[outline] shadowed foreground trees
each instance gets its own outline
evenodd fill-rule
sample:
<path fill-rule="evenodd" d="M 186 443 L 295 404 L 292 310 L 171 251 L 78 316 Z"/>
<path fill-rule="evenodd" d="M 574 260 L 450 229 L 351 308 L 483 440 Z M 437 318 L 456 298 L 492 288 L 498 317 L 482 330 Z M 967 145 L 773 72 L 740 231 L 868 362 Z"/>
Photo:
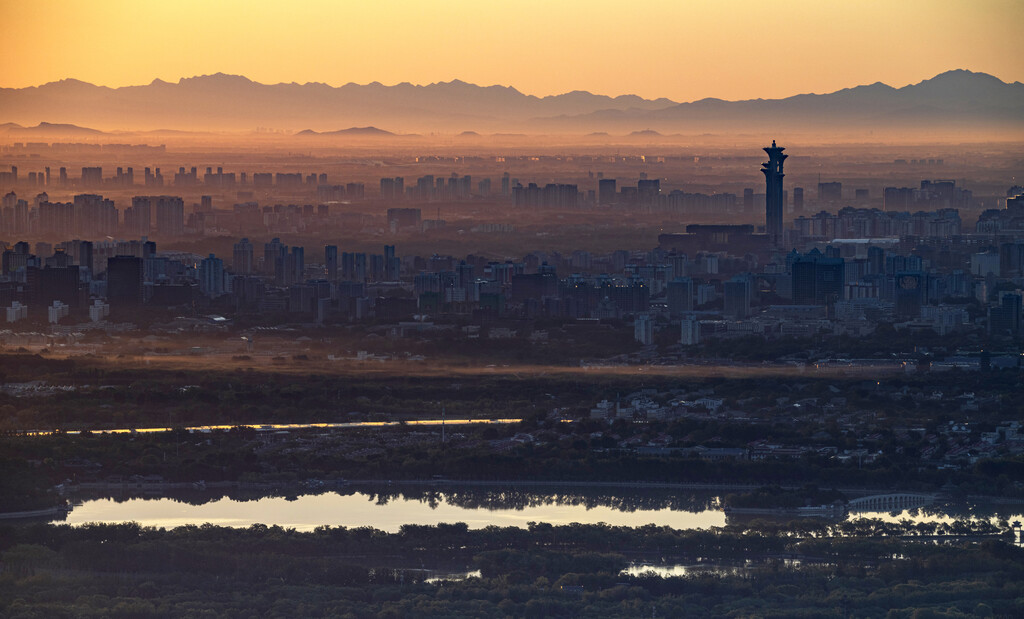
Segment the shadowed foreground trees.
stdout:
<path fill-rule="evenodd" d="M 308 533 L 258 525 L 242 530 L 204 525 L 157 531 L 132 524 L 81 527 L 38 525 L 0 529 L 0 615 L 11 617 L 49 617 L 310 616 L 641 616 L 820 616 L 831 617 L 1014 616 L 1024 598 L 1024 552 L 995 537 L 979 543 L 925 544 L 893 537 L 828 538 L 837 530 L 824 523 L 813 531 L 783 531 L 784 527 L 679 531 L 666 528 L 531 524 L 527 529 L 509 528 L 468 529 L 464 524 L 404 527 L 394 535 L 371 529 L 320 528 Z M 701 556 L 704 566 L 741 566 L 724 572 L 698 571 L 687 577 L 627 576 L 619 572 L 632 561 L 662 559 L 691 565 Z M 454 571 L 480 570 L 483 577 L 429 584 L 426 569 Z M 827 535 L 811 539 L 788 533 Z"/>

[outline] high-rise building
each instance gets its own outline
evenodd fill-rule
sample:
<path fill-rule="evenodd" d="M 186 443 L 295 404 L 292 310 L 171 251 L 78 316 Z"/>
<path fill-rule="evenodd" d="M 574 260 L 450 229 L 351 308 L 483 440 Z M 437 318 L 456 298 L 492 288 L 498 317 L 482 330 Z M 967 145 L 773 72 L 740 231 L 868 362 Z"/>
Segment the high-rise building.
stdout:
<path fill-rule="evenodd" d="M 687 277 L 677 277 L 667 283 L 667 302 L 670 316 L 678 316 L 693 310 L 693 280 Z"/>
<path fill-rule="evenodd" d="M 838 203 L 842 200 L 842 182 L 826 182 L 818 184 L 818 201 L 823 204 Z"/>
<path fill-rule="evenodd" d="M 724 313 L 727 318 L 742 319 L 750 316 L 751 294 L 751 283 L 748 278 L 739 275 L 723 283 Z"/>
<path fill-rule="evenodd" d="M 137 307 L 143 304 L 143 260 L 135 256 L 118 255 L 107 260 L 107 299 L 112 308 L 118 309 L 122 308 Z"/>
<path fill-rule="evenodd" d="M 798 213 L 803 212 L 804 208 L 804 191 L 802 187 L 795 187 L 793 190 L 793 207 L 794 211 Z"/>
<path fill-rule="evenodd" d="M 184 203 L 182 198 L 173 196 L 160 196 L 155 198 L 156 204 L 156 216 L 157 224 L 156 233 L 165 238 L 182 236 L 184 231 Z"/>
<path fill-rule="evenodd" d="M 897 315 L 902 318 L 917 319 L 921 314 L 921 309 L 925 302 L 927 293 L 927 282 L 924 272 L 897 272 L 895 276 L 895 307 Z"/>
<path fill-rule="evenodd" d="M 680 343 L 685 346 L 695 345 L 700 343 L 700 330 L 699 321 L 692 315 L 683 317 L 681 321 L 681 336 Z"/>
<path fill-rule="evenodd" d="M 214 298 L 224 294 L 224 270 L 223 261 L 211 253 L 208 258 L 202 260 L 200 264 L 199 274 L 200 278 L 200 292 L 209 297 Z"/>
<path fill-rule="evenodd" d="M 1017 291 L 1002 291 L 1000 293 L 998 305 L 989 309 L 988 318 L 989 334 L 997 336 L 1010 336 L 1015 337 L 1019 336 L 1022 330 L 1022 295 Z"/>
<path fill-rule="evenodd" d="M 783 164 L 788 155 L 783 154 L 784 148 L 776 146 L 776 142 L 773 140 L 772 146 L 764 148 L 769 157 L 769 161 L 762 164 L 762 172 L 765 176 L 766 182 L 766 230 L 771 246 L 779 247 L 783 240 L 783 217 L 785 205 L 783 182 Z"/>
<path fill-rule="evenodd" d="M 634 335 L 636 341 L 643 345 L 648 345 L 653 344 L 653 319 L 649 314 L 643 313 L 635 315 L 634 324 Z"/>
<path fill-rule="evenodd" d="M 234 244 L 233 249 L 233 270 L 235 274 L 242 275 L 248 275 L 254 273 L 254 247 L 248 238 L 242 238 L 239 242 Z"/>
<path fill-rule="evenodd" d="M 395 257 L 395 245 L 384 245 L 384 277 L 386 281 L 397 281 L 399 277 L 400 264 L 400 260 Z"/>
<path fill-rule="evenodd" d="M 616 201 L 616 179 L 600 179 L 598 182 L 598 203 L 602 206 L 608 206 L 614 204 Z"/>
<path fill-rule="evenodd" d="M 304 255 L 304 247 L 300 246 L 292 246 L 287 267 L 288 268 L 287 283 L 299 283 L 304 281 L 304 272 L 305 268 Z"/>
<path fill-rule="evenodd" d="M 328 281 L 333 282 L 337 281 L 338 277 L 338 249 L 336 245 L 327 245 L 325 248 L 325 263 Z"/>
<path fill-rule="evenodd" d="M 151 234 L 152 206 L 150 198 L 146 196 L 136 196 L 132 198 L 132 205 L 125 210 L 124 221 L 124 226 L 127 233 L 133 236 L 147 236 Z"/>
<path fill-rule="evenodd" d="M 83 167 L 81 175 L 81 183 L 83 187 L 92 188 L 96 188 L 102 186 L 102 167 Z"/>
<path fill-rule="evenodd" d="M 815 248 L 806 254 L 798 256 L 792 261 L 792 296 L 794 304 L 807 305 L 827 305 L 843 298 L 844 272 L 844 260 L 840 258 L 828 258 Z"/>
<path fill-rule="evenodd" d="M 279 238 L 275 237 L 271 242 L 264 244 L 264 251 L 263 274 L 279 277 L 278 268 L 283 269 L 283 265 L 284 257 L 287 253 L 288 249 L 287 245 L 282 244 Z"/>

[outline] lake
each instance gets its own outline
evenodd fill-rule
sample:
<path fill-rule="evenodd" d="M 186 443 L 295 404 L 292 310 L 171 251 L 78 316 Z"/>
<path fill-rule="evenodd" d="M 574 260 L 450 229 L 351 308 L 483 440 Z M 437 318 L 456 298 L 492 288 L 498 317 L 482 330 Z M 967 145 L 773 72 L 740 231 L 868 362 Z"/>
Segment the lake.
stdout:
<path fill-rule="evenodd" d="M 221 526 L 246 527 L 256 523 L 308 531 L 320 526 L 371 527 L 394 533 L 405 524 L 427 525 L 462 522 L 474 529 L 496 526 L 526 527 L 531 521 L 558 525 L 574 523 L 637 527 L 649 524 L 687 530 L 726 526 L 727 520 L 716 492 L 656 489 L 616 488 L 586 489 L 562 488 L 528 488 L 509 486 L 446 487 L 442 489 L 420 486 L 345 487 L 332 491 L 269 497 L 237 491 L 228 494 L 202 491 L 176 493 L 171 496 L 71 496 L 74 508 L 62 521 L 68 524 L 136 522 L 141 525 L 167 528 L 208 523 Z M 850 513 L 846 518 L 878 518 L 892 523 L 904 519 L 916 522 L 951 522 L 958 518 L 1022 519 L 1020 506 L 1013 506 L 1001 515 L 989 510 L 937 507 L 929 509 Z"/>

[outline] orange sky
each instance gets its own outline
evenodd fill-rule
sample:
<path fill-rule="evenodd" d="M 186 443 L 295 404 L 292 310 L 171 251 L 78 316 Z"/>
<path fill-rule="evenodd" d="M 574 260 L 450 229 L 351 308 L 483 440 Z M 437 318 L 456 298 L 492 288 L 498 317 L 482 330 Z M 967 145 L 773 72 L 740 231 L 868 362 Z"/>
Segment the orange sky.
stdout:
<path fill-rule="evenodd" d="M 987 72 L 1007 81 L 1024 81 L 1024 55 L 1019 44 L 1024 5 L 1022 0 L 781 0 L 632 0 L 628 2 L 557 0 L 442 0 L 415 2 L 396 0 L 246 1 L 0 0 L 0 87 L 24 87 L 70 77 L 113 87 L 219 72 L 241 74 L 263 83 L 319 81 L 338 86 L 348 82 L 425 83 L 458 79 L 483 85 L 511 85 L 528 94 L 547 95 L 578 89 L 612 95 L 631 93 L 650 98 L 664 96 L 680 101 L 709 97 L 730 99 L 782 97 L 803 92 L 826 92 L 879 80 L 898 87 L 956 68 Z"/>

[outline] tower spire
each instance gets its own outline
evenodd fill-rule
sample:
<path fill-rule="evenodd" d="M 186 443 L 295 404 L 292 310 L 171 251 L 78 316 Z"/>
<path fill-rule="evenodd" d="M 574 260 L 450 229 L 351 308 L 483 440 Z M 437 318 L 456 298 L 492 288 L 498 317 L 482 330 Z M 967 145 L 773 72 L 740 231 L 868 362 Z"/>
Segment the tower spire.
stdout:
<path fill-rule="evenodd" d="M 762 165 L 762 172 L 766 177 L 766 232 L 772 247 L 776 248 L 781 246 L 783 239 L 783 217 L 785 206 L 783 187 L 783 163 L 787 156 L 783 154 L 784 148 L 776 145 L 774 138 L 771 147 L 764 148 L 770 160 Z"/>

